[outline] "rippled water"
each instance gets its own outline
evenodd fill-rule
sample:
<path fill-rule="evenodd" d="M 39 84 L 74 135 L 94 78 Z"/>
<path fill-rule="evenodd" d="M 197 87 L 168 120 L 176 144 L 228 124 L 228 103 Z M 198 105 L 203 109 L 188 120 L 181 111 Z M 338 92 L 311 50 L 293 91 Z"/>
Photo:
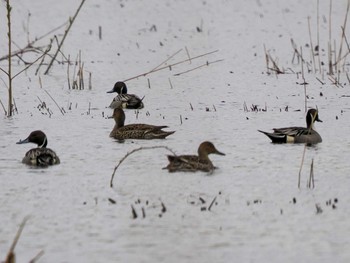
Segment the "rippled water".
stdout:
<path fill-rule="evenodd" d="M 4 259 L 20 223 L 25 216 L 30 216 L 16 248 L 18 262 L 27 262 L 42 249 L 45 253 L 39 262 L 320 262 L 349 262 L 349 204 L 350 166 L 347 153 L 350 149 L 349 130 L 349 99 L 341 95 L 349 95 L 346 75 L 340 75 L 345 87 L 335 87 L 326 76 L 306 74 L 308 107 L 318 107 L 323 123 L 315 124 L 324 141 L 320 144 L 306 149 L 299 190 L 298 176 L 305 145 L 274 145 L 256 129 L 268 130 L 277 126 L 305 125 L 304 104 L 304 88 L 296 74 L 266 75 L 263 44 L 277 56 L 281 65 L 298 70 L 298 66 L 291 64 L 292 54 L 289 38 L 294 38 L 301 45 L 308 43 L 307 16 L 315 20 L 316 1 L 274 1 L 263 3 L 259 1 L 227 2 L 177 1 L 176 2 L 139 1 L 113 2 L 88 1 L 81 11 L 64 46 L 64 52 L 74 58 L 81 49 L 86 71 L 92 72 L 92 90 L 69 90 L 67 85 L 66 66 L 55 65 L 48 77 L 41 73 L 42 89 L 33 68 L 14 80 L 14 95 L 19 112 L 11 118 L 0 118 L 0 125 L 0 258 Z M 128 124 L 135 122 L 166 125 L 177 132 L 163 141 L 127 141 L 121 144 L 108 137 L 114 123 L 107 107 L 114 96 L 105 93 L 115 82 L 149 71 L 181 48 L 184 49 L 171 62 L 186 59 L 185 45 L 193 57 L 217 49 L 217 53 L 196 61 L 148 75 L 152 88 L 144 77 L 128 82 L 129 92 L 144 96 L 145 108 L 137 114 L 133 111 L 126 111 Z M 139 151 L 129 156 L 117 170 L 112 189 L 109 185 L 114 166 L 131 150 L 143 146 L 168 146 L 177 153 L 196 153 L 198 145 L 205 140 L 211 140 L 227 156 L 211 156 L 211 161 L 220 168 L 212 174 L 170 174 L 161 168 L 167 165 L 165 149 Z M 13 7 L 15 37 L 20 47 L 26 40 L 23 31 L 27 9 L 31 12 L 31 37 L 39 36 L 62 23 L 75 7 L 70 1 L 47 1 L 45 5 L 18 0 Z M 50 148 L 54 149 L 61 159 L 61 164 L 47 169 L 30 168 L 21 163 L 22 156 L 35 145 L 16 145 L 35 129 L 42 129 L 47 134 Z M 339 1 L 333 5 L 334 27 L 343 21 L 346 4 Z M 225 60 L 179 76 L 172 75 L 218 59 Z M 320 6 L 323 30 L 327 29 L 328 5 Z M 314 163 L 315 189 L 307 188 L 312 159 Z M 50 117 L 38 108 L 41 99 L 54 112 Z M 249 109 L 253 104 L 268 111 L 244 111 L 245 102 Z M 66 112 L 63 116 L 45 91 L 45 89 Z M 103 27 L 103 39 L 99 40 L 97 34 L 98 25 Z M 1 87 L 1 101 L 6 101 L 6 88 Z M 139 217 L 132 219 L 132 205 Z M 202 21 L 203 32 L 196 32 Z M 6 43 L 1 42 L 2 50 L 6 50 Z M 315 78 L 323 78 L 324 86 Z M 157 31 L 149 31 L 156 24 Z"/>

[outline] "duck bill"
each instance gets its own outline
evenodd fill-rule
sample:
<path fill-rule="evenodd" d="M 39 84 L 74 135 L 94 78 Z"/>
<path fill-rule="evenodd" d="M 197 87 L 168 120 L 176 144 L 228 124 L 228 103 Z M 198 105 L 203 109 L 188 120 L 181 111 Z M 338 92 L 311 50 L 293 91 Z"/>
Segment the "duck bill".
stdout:
<path fill-rule="evenodd" d="M 29 138 L 24 139 L 26 140 L 21 140 L 17 142 L 16 143 L 16 144 L 20 144 L 29 143 Z"/>
<path fill-rule="evenodd" d="M 113 88 L 112 90 L 106 92 L 109 93 L 113 93 L 114 92 Z"/>
<path fill-rule="evenodd" d="M 217 150 L 216 150 L 215 154 L 216 152 L 216 154 L 225 156 L 225 154 Z"/>
<path fill-rule="evenodd" d="M 318 118 L 314 121 L 320 122 L 324 122 L 320 119 Z"/>

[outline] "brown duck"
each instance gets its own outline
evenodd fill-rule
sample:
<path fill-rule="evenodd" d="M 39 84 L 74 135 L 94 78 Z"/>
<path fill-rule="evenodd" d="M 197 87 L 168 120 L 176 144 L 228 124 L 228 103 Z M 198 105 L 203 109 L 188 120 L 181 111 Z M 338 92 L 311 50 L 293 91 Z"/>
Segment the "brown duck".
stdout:
<path fill-rule="evenodd" d="M 212 163 L 207 155 L 211 154 L 226 155 L 215 148 L 214 144 L 208 141 L 206 141 L 201 143 L 198 149 L 198 155 L 168 155 L 169 164 L 163 169 L 168 169 L 169 172 L 175 172 L 179 171 L 188 172 L 193 172 L 200 171 L 209 172 L 213 171 L 216 167 Z"/>
<path fill-rule="evenodd" d="M 125 119 L 125 114 L 121 106 L 114 109 L 113 117 L 115 121 L 115 125 L 113 129 L 110 134 L 110 136 L 118 140 L 131 139 L 163 139 L 170 135 L 176 131 L 164 131 L 161 129 L 169 127 L 167 126 L 158 126 L 146 124 L 132 124 L 124 125 Z"/>

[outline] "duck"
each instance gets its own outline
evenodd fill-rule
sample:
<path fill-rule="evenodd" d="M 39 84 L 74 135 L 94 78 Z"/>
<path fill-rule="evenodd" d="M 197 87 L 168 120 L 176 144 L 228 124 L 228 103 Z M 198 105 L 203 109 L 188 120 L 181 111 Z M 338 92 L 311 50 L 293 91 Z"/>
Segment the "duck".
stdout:
<path fill-rule="evenodd" d="M 119 106 L 116 107 L 113 112 L 113 117 L 115 121 L 115 125 L 113 129 L 110 133 L 110 137 L 112 137 L 118 140 L 122 141 L 126 139 L 163 139 L 172 134 L 176 131 L 163 131 L 162 128 L 168 128 L 168 126 L 158 126 L 146 124 L 131 124 L 125 125 L 125 115 L 124 111 L 121 106 L 121 103 L 119 102 Z"/>
<path fill-rule="evenodd" d="M 208 141 L 203 141 L 199 146 L 198 151 L 198 155 L 167 155 L 169 163 L 166 167 L 162 168 L 166 169 L 170 172 L 197 172 L 195 171 L 211 172 L 215 169 L 218 169 L 213 164 L 207 155 L 211 154 L 215 154 L 224 156 L 225 154 L 217 150 L 212 142 Z"/>
<path fill-rule="evenodd" d="M 307 127 L 294 127 L 278 128 L 274 128 L 272 133 L 259 130 L 258 131 L 264 134 L 270 138 L 273 143 L 299 143 L 314 144 L 321 143 L 322 139 L 320 135 L 314 128 L 314 121 L 321 122 L 323 121 L 319 117 L 317 109 L 312 108 L 307 111 L 306 117 L 306 121 Z"/>
<path fill-rule="evenodd" d="M 126 109 L 140 109 L 144 108 L 144 106 L 143 101 L 142 103 L 143 98 L 141 99 L 136 95 L 127 93 L 127 87 L 125 83 L 121 81 L 117 81 L 119 82 L 116 82 L 112 90 L 106 92 L 108 93 L 112 93 L 117 92 L 118 94 L 113 100 L 110 105 L 109 107 L 113 109 L 117 107 L 115 106 L 120 102 L 122 102 L 122 107 Z"/>
<path fill-rule="evenodd" d="M 18 141 L 17 144 L 31 143 L 35 143 L 39 146 L 30 150 L 26 153 L 22 161 L 22 163 L 29 165 L 37 166 L 46 167 L 50 165 L 55 165 L 60 163 L 60 159 L 59 158 L 55 152 L 49 148 L 46 148 L 48 143 L 47 137 L 43 131 L 39 130 L 34 130 L 36 131 L 32 131 L 26 139 Z"/>

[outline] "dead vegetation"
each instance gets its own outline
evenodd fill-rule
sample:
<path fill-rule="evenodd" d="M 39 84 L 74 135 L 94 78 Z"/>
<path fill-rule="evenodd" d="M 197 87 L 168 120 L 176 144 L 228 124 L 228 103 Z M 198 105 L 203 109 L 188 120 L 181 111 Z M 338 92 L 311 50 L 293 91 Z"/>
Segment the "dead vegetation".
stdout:
<path fill-rule="evenodd" d="M 319 0 L 318 0 L 316 8 L 317 12 L 316 20 L 317 28 L 313 29 L 311 26 L 311 21 L 312 17 L 307 17 L 307 21 L 309 36 L 309 42 L 304 45 L 309 51 L 309 58 L 306 58 L 305 54 L 302 53 L 302 46 L 296 42 L 292 37 L 291 40 L 291 45 L 293 53 L 291 61 L 291 65 L 298 65 L 302 64 L 306 69 L 307 73 L 319 74 L 323 80 L 326 74 L 334 79 L 332 82 L 337 86 L 340 82 L 340 73 L 347 73 L 349 70 L 347 59 L 350 53 L 350 47 L 346 32 L 347 22 L 350 5 L 350 1 L 347 2 L 347 6 L 344 17 L 344 21 L 342 25 L 338 26 L 339 31 L 338 32 L 339 39 L 333 39 L 332 24 L 332 7 L 333 1 L 330 0 L 329 4 L 328 25 L 328 39 L 324 39 L 321 43 L 320 36 L 326 35 L 320 32 L 320 13 Z M 277 74 L 295 73 L 295 70 L 290 68 L 285 69 L 280 63 L 278 59 L 272 55 L 270 49 L 269 51 L 264 44 L 264 49 L 267 74 Z M 316 41 L 313 40 L 313 35 L 316 35 Z M 326 61 L 321 60 L 325 57 Z"/>
<path fill-rule="evenodd" d="M 65 58 L 67 57 L 61 52 L 61 48 L 77 16 L 85 1 L 86 0 L 82 0 L 73 17 L 70 17 L 67 22 L 51 30 L 47 33 L 30 41 L 29 24 L 30 13 L 28 14 L 27 25 L 27 45 L 14 51 L 12 49 L 12 43 L 13 43 L 11 27 L 11 14 L 12 8 L 10 4 L 10 0 L 6 0 L 7 20 L 7 26 L 8 30 L 7 34 L 8 44 L 8 50 L 7 55 L 0 56 L 0 61 L 4 60 L 8 60 L 8 65 L 7 69 L 0 68 L 1 71 L 7 76 L 8 80 L 5 84 L 8 89 L 8 103 L 7 112 L 1 100 L 0 101 L 6 116 L 11 117 L 15 111 L 13 96 L 13 87 L 12 83 L 14 78 L 24 72 L 30 67 L 35 64 L 40 60 L 36 73 L 38 74 L 42 66 L 47 65 L 47 67 L 44 74 L 48 74 L 54 62 L 61 63 L 61 62 L 57 60 L 57 55 L 60 54 Z M 18 58 L 19 62 L 24 64 L 24 68 L 15 74 L 12 71 L 12 62 L 13 58 Z M 80 89 L 84 86 L 82 81 L 83 77 L 83 65 L 79 64 L 79 76 L 78 80 L 81 81 L 77 84 Z M 57 35 L 52 36 L 53 33 L 67 25 L 68 25 L 61 40 L 58 39 Z M 29 53 L 38 56 L 34 61 L 28 62 L 24 56 Z M 49 36 L 51 36 L 45 45 L 38 45 L 38 42 L 43 40 Z M 50 54 L 50 50 L 55 50 L 54 54 Z M 66 58 L 63 63 L 70 63 Z M 46 58 L 50 59 L 48 63 L 46 62 Z M 56 41 L 56 50 L 54 47 Z M 91 85 L 91 81 L 89 81 L 90 85 Z"/>

